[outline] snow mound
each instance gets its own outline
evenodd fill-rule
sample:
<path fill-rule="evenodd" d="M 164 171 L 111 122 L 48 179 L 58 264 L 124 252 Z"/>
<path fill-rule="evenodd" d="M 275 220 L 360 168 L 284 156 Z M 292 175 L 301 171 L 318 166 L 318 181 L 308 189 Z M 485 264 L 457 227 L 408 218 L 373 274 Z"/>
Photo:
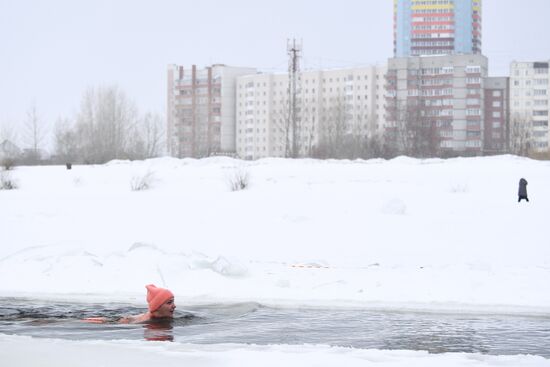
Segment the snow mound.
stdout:
<path fill-rule="evenodd" d="M 381 211 L 383 214 L 394 215 L 405 215 L 407 211 L 407 207 L 403 200 L 396 198 L 389 201 L 382 207 Z"/>
<path fill-rule="evenodd" d="M 219 256 L 212 264 L 212 270 L 224 276 L 237 277 L 245 276 L 247 273 L 247 268 L 244 266 L 236 262 L 232 262 L 223 257 Z"/>

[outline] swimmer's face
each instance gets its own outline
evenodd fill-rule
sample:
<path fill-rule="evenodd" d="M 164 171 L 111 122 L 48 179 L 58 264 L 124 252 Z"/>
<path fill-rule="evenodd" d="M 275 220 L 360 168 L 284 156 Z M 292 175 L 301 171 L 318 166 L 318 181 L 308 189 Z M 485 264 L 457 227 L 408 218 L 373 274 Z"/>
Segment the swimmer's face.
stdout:
<path fill-rule="evenodd" d="M 169 299 L 164 303 L 155 311 L 153 313 L 154 316 L 160 318 L 172 318 L 176 307 L 174 300 L 174 298 L 173 297 Z"/>

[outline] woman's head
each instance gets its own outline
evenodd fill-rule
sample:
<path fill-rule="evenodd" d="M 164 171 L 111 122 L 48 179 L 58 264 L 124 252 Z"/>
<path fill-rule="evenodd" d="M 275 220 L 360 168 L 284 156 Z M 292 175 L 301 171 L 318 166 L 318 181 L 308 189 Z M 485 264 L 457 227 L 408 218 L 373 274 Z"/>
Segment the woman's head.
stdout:
<path fill-rule="evenodd" d="M 152 316 L 157 317 L 172 317 L 175 309 L 174 295 L 170 290 L 158 287 L 152 284 L 146 286 L 147 290 L 147 301 L 149 306 L 149 310 Z"/>

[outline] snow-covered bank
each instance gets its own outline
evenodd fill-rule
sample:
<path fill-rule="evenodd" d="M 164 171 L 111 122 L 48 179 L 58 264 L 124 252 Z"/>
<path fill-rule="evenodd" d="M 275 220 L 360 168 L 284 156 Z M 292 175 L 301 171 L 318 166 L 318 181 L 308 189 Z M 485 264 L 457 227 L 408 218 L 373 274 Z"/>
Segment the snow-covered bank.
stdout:
<path fill-rule="evenodd" d="M 34 365 L 62 367 L 67 366 L 129 366 L 133 367 L 157 365 L 168 366 L 237 366 L 241 367 L 252 366 L 333 366 L 337 365 L 354 366 L 370 366 L 391 367 L 395 366 L 450 367 L 478 367 L 501 366 L 543 367 L 550 366 L 550 360 L 535 356 L 494 356 L 461 353 L 429 354 L 425 352 L 406 351 L 362 350 L 347 348 L 309 345 L 295 346 L 264 346 L 233 344 L 201 345 L 153 342 L 117 341 L 73 341 L 50 339 L 41 339 L 19 336 L 8 336 L 0 335 L 0 359 L 5 366 L 30 366 Z"/>
<path fill-rule="evenodd" d="M 509 156 L 442 160 L 418 160 L 402 157 L 389 161 L 330 161 L 267 159 L 250 163 L 226 158 L 195 160 L 159 159 L 142 162 L 113 162 L 100 166 L 75 166 L 69 171 L 62 167 L 20 167 L 11 173 L 20 189 L 0 192 L 0 296 L 54 296 L 66 299 L 120 301 L 144 304 L 144 284 L 153 283 L 173 289 L 180 304 L 219 302 L 252 301 L 273 305 L 376 307 L 455 310 L 472 309 L 505 312 L 522 311 L 550 314 L 550 249 L 547 230 L 547 217 L 550 206 L 550 163 Z M 227 180 L 239 169 L 249 172 L 250 188 L 232 193 Z M 531 202 L 518 204 L 516 194 L 519 177 L 526 177 Z M 135 177 L 145 177 L 149 172 L 152 187 L 144 192 L 130 190 Z"/>

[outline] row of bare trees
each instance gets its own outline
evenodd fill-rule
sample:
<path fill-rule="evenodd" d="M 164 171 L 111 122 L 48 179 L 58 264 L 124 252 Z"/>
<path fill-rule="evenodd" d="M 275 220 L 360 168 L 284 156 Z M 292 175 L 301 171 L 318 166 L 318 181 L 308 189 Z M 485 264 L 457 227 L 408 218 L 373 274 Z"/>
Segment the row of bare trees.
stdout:
<path fill-rule="evenodd" d="M 425 99 L 420 96 L 409 98 L 406 102 L 400 101 L 394 101 L 392 113 L 391 124 L 386 128 L 384 136 L 385 144 L 390 156 L 403 155 L 422 158 L 431 157 L 438 157 L 443 155 L 443 151 L 441 147 L 442 138 L 441 134 L 445 127 L 440 125 L 446 120 L 440 116 L 437 118 L 428 115 L 430 111 L 425 104 Z"/>
<path fill-rule="evenodd" d="M 285 153 L 303 157 L 345 159 L 384 157 L 389 158 L 401 155 L 417 157 L 435 157 L 445 155 L 441 148 L 441 126 L 436 126 L 434 121 L 425 116 L 422 98 L 413 99 L 402 105 L 396 105 L 391 119 L 393 123 L 387 126 L 383 133 L 377 133 L 367 127 L 376 123 L 372 114 L 349 115 L 344 98 L 340 97 L 329 108 L 318 111 L 321 105 L 300 100 L 297 136 L 292 136 L 293 132 L 287 118 L 289 106 L 282 106 L 276 127 L 281 133 Z M 73 119 L 58 119 L 54 131 L 54 155 L 57 162 L 102 163 L 114 159 L 144 159 L 164 154 L 165 140 L 164 120 L 156 113 L 139 114 L 135 105 L 118 87 L 90 88 L 83 94 L 80 109 Z M 533 126 L 529 116 L 516 115 L 511 117 L 507 140 L 510 146 L 505 150 L 511 153 L 526 156 L 532 155 L 534 151 Z M 28 111 L 23 133 L 27 153 L 23 163 L 36 163 L 47 133 L 40 120 L 36 106 L 34 103 Z M 4 125 L 0 128 L 0 143 L 5 139 L 16 141 L 14 128 Z M 290 152 L 295 138 L 298 142 L 299 152 Z"/>
<path fill-rule="evenodd" d="M 529 156 L 534 157 L 549 158 L 549 156 L 544 157 L 544 154 L 537 153 L 537 149 L 535 136 L 536 132 L 537 122 L 533 121 L 530 115 L 526 113 L 516 113 L 511 117 L 509 131 L 509 148 L 511 153 L 522 156 Z"/>
<path fill-rule="evenodd" d="M 60 160 L 75 162 L 92 163 L 102 163 L 114 159 L 144 159 L 158 156 L 163 153 L 165 138 L 164 124 L 160 115 L 148 113 L 140 115 L 134 103 L 129 100 L 123 91 L 116 87 L 107 87 L 103 88 L 90 88 L 84 93 L 79 111 L 74 121 L 60 119 L 56 124 L 54 136 L 56 154 Z"/>
<path fill-rule="evenodd" d="M 429 116 L 430 109 L 425 106 L 422 96 L 410 99 L 394 108 L 390 123 L 380 133 L 366 127 L 376 123 L 372 113 L 366 118 L 351 117 L 342 98 L 333 104 L 332 108 L 321 111 L 315 111 L 312 103 L 301 102 L 298 121 L 298 137 L 300 150 L 298 156 L 324 159 L 331 158 L 338 159 L 373 158 L 377 157 L 390 158 L 401 155 L 423 158 L 432 157 L 448 157 L 453 155 L 453 149 L 442 147 L 443 135 L 452 137 L 452 116 Z M 525 156 L 537 157 L 535 140 L 536 126 L 529 115 L 513 115 L 504 130 L 506 144 L 499 149 L 498 153 L 507 153 Z M 288 147 L 292 144 L 293 138 L 288 120 L 281 118 L 277 126 L 284 136 L 283 140 L 286 145 L 286 156 L 291 157 Z M 280 116 L 289 115 L 284 107 L 280 112 Z M 492 150 L 486 154 L 495 154 Z M 313 122 L 318 117 L 321 121 Z"/>
<path fill-rule="evenodd" d="M 286 157 L 310 157 L 324 159 L 389 158 L 401 155 L 407 155 L 417 157 L 432 157 L 441 155 L 439 130 L 435 123 L 423 115 L 421 106 L 411 103 L 397 108 L 394 124 L 383 130 L 372 127 L 378 122 L 375 111 L 369 111 L 365 108 L 357 110 L 347 105 L 344 96 L 336 96 L 328 106 L 300 100 L 297 122 L 296 137 L 289 121 L 288 106 L 284 104 L 275 117 L 276 126 L 282 136 L 281 140 L 285 146 L 284 152 Z M 298 141 L 299 152 L 293 152 L 294 140 Z"/>
<path fill-rule="evenodd" d="M 34 100 L 27 111 L 25 120 L 18 130 L 15 124 L 11 124 L 7 122 L 3 122 L 0 126 L 0 144 L 5 144 L 1 156 L 2 160 L 7 160 L 6 164 L 11 164 L 16 162 L 29 163 L 34 163 L 40 160 L 41 156 L 41 152 L 48 132 L 47 128 L 42 123 L 39 116 L 36 104 Z M 25 149 L 20 149 L 18 145 L 20 140 Z"/>
<path fill-rule="evenodd" d="M 385 154 L 382 140 L 382 136 L 375 133 L 368 128 L 375 120 L 373 112 L 367 117 L 363 112 L 356 114 L 346 104 L 344 98 L 340 97 L 332 108 L 325 109 L 321 116 L 319 136 L 318 142 L 311 151 L 311 156 L 317 158 L 353 159 L 360 158 L 366 159 L 384 156 Z"/>
<path fill-rule="evenodd" d="M 277 132 L 275 139 L 281 146 L 285 157 L 292 158 L 307 157 L 323 159 L 347 159 L 380 157 L 384 155 L 381 137 L 368 130 L 367 126 L 375 122 L 372 114 L 368 117 L 364 114 L 354 116 L 346 104 L 343 95 L 332 97 L 330 105 L 321 104 L 313 100 L 298 98 L 295 126 L 291 120 L 290 106 L 287 100 L 283 100 L 281 106 L 275 109 L 273 121 L 273 126 Z"/>
<path fill-rule="evenodd" d="M 115 86 L 110 87 L 90 88 L 83 94 L 79 111 L 73 118 L 59 118 L 55 124 L 53 135 L 53 148 L 52 161 L 60 163 L 70 162 L 79 163 L 103 163 L 113 159 L 143 159 L 160 156 L 165 152 L 165 125 L 163 119 L 160 115 L 152 113 L 140 114 L 136 106 L 126 95 L 122 90 Z M 24 164 L 36 164 L 41 162 L 41 153 L 45 146 L 45 142 L 50 132 L 42 122 L 35 104 L 28 111 L 23 133 L 24 152 L 15 157 L 18 162 Z M 1 142 L 7 140 L 16 143 L 18 136 L 12 126 L 3 125 L 0 134 Z"/>

